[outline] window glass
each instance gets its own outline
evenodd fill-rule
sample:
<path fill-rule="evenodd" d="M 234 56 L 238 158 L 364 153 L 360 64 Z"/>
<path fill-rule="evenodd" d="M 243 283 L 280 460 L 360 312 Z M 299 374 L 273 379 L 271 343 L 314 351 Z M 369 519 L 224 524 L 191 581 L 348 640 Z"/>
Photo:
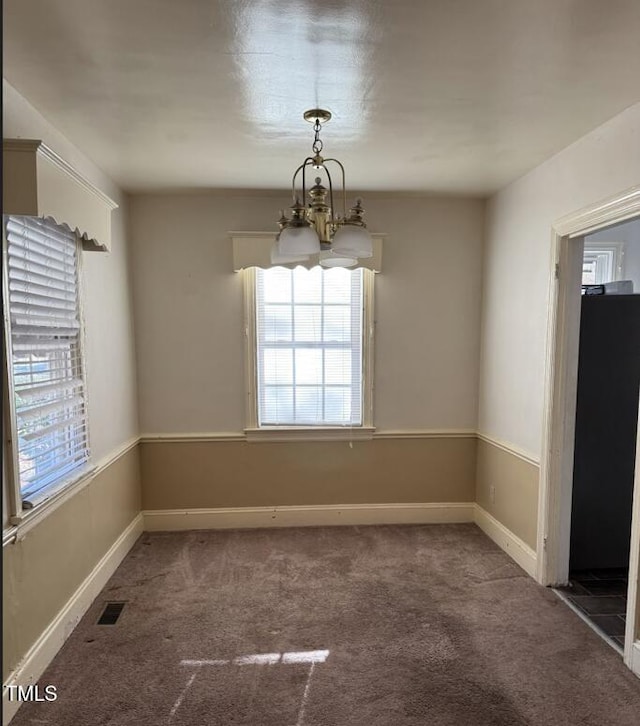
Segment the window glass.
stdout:
<path fill-rule="evenodd" d="M 256 276 L 256 296 L 257 409 L 259 426 L 296 425 L 362 425 L 363 270 L 313 268 L 309 270 L 299 267 L 294 270 L 280 268 L 258 269 Z"/>

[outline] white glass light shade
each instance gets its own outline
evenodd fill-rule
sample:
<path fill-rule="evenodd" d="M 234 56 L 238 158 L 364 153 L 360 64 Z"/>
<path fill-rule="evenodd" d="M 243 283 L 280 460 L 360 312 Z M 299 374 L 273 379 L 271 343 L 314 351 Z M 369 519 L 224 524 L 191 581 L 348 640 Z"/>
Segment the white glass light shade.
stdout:
<path fill-rule="evenodd" d="M 357 259 L 351 256 L 339 255 L 330 250 L 329 251 L 321 252 L 319 256 L 319 264 L 324 267 L 329 268 L 338 267 L 342 267 L 346 268 L 355 266 L 357 263 Z"/>
<path fill-rule="evenodd" d="M 271 258 L 271 264 L 275 265 L 302 262 L 309 260 L 309 255 L 283 255 L 280 250 L 279 241 L 277 240 L 273 245 L 271 249 L 270 260 Z"/>
<path fill-rule="evenodd" d="M 281 255 L 294 255 L 294 256 L 315 254 L 320 251 L 320 241 L 315 229 L 310 226 L 302 226 L 298 227 L 285 227 L 280 233 L 278 242 L 279 246 L 279 251 Z"/>
<path fill-rule="evenodd" d="M 332 242 L 332 249 L 335 254 L 339 254 L 361 258 L 368 258 L 373 256 L 373 241 L 371 235 L 365 228 L 358 225 L 350 224 L 344 224 L 336 232 Z"/>

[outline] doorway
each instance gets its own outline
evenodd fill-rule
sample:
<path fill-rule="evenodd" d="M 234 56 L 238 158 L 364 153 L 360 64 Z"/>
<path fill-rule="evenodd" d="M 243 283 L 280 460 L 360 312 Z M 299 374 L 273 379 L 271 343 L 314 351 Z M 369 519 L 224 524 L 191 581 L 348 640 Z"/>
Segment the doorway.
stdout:
<path fill-rule="evenodd" d="M 640 186 L 591 208 L 559 220 L 554 226 L 549 331 L 546 373 L 546 392 L 539 508 L 537 580 L 545 585 L 566 587 L 570 580 L 570 564 L 572 557 L 572 518 L 574 486 L 575 455 L 580 453 L 576 444 L 581 313 L 583 304 L 582 277 L 587 259 L 592 274 L 598 265 L 610 264 L 610 269 L 625 270 L 622 263 L 604 255 L 597 261 L 597 255 L 584 256 L 585 238 L 640 216 Z M 638 578 L 640 574 L 640 485 L 640 462 L 637 431 L 632 439 L 631 452 L 635 459 L 635 468 L 631 483 L 633 498 L 631 507 L 627 501 L 626 514 L 630 521 L 629 557 L 614 577 L 618 591 L 626 591 L 626 610 L 617 646 L 624 644 L 624 662 L 640 676 L 640 630 L 638 620 Z M 624 565 L 629 567 L 628 581 L 624 581 L 623 573 Z M 638 401 L 636 393 L 634 419 L 638 416 Z M 591 593 L 581 594 L 585 597 L 608 597 Z M 596 578 L 595 565 L 590 575 Z M 611 595 L 620 599 L 624 595 Z"/>
<path fill-rule="evenodd" d="M 623 651 L 626 617 L 634 471 L 640 380 L 640 218 L 612 226 L 584 237 L 584 243 L 573 470 L 568 587 L 561 588 L 562 595 L 619 651 Z"/>

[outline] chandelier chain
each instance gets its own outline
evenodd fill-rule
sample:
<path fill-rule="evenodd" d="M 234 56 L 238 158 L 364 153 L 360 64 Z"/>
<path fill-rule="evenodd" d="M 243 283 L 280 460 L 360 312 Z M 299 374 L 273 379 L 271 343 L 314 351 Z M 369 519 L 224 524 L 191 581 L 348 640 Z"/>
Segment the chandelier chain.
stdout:
<path fill-rule="evenodd" d="M 312 149 L 315 154 L 319 154 L 323 148 L 323 143 L 320 137 L 321 126 L 320 121 L 317 117 L 315 121 L 314 128 L 315 134 Z"/>

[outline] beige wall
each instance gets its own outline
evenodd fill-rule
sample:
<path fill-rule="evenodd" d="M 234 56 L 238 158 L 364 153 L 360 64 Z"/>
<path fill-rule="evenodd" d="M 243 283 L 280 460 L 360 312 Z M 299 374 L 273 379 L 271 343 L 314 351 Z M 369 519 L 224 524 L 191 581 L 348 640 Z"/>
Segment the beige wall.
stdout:
<path fill-rule="evenodd" d="M 484 440 L 477 440 L 477 463 L 475 501 L 485 510 L 503 524 L 514 534 L 535 550 L 536 548 L 539 466 Z"/>
<path fill-rule="evenodd" d="M 121 206 L 112 214 L 112 248 L 110 253 L 84 253 L 82 258 L 83 278 L 83 305 L 91 454 L 93 463 L 108 461 L 126 443 L 138 435 L 135 359 L 129 280 L 127 233 L 127 199 L 109 179 L 8 84 L 3 82 L 3 102 L 4 137 L 40 139 Z M 122 532 L 140 511 L 140 478 L 136 449 L 105 471 L 33 527 L 20 542 L 4 546 L 4 676 L 12 670 Z"/>
<path fill-rule="evenodd" d="M 132 199 L 131 226 L 134 243 L 135 302 L 141 427 L 143 435 L 242 432 L 245 425 L 243 290 L 241 274 L 233 273 L 229 231 L 271 231 L 279 208 L 289 205 L 285 195 L 228 193 L 140 195 Z M 390 234 L 383 253 L 383 272 L 376 276 L 376 315 L 374 421 L 378 431 L 441 429 L 475 430 L 478 369 L 481 242 L 484 206 L 480 200 L 369 195 L 366 199 L 369 228 Z M 472 501 L 474 494 L 475 443 L 472 439 L 378 440 L 354 443 L 317 443 L 167 442 L 142 445 L 143 505 L 144 509 L 399 502 Z"/>
<path fill-rule="evenodd" d="M 164 509 L 372 503 L 441 502 L 474 502 L 475 462 L 475 438 L 429 439 L 381 439 L 361 442 L 310 442 L 280 443 L 214 442 L 156 442 L 141 444 L 141 466 L 143 477 L 143 509 Z"/>
<path fill-rule="evenodd" d="M 13 671 L 28 650 L 67 602 L 118 537 L 137 515 L 140 509 L 138 448 L 134 448 L 94 478 L 91 483 L 46 517 L 18 542 L 3 548 L 3 681 Z"/>
<path fill-rule="evenodd" d="M 244 427 L 243 302 L 241 274 L 233 272 L 229 230 L 273 230 L 279 208 L 289 205 L 286 195 L 206 194 L 136 195 L 131 203 L 131 229 L 134 242 L 133 264 L 141 429 L 144 434 L 215 432 L 241 432 Z M 475 429 L 478 372 L 481 241 L 484 206 L 482 200 L 365 195 L 370 230 L 390 233 L 383 252 L 383 272 L 376 276 L 376 315 L 374 419 L 377 430 Z"/>
<path fill-rule="evenodd" d="M 485 245 L 479 404 L 479 432 L 523 449 L 535 459 L 540 458 L 549 288 L 551 281 L 551 229 L 555 220 L 640 183 L 640 103 L 632 107 L 576 142 L 494 196 L 488 201 Z"/>
<path fill-rule="evenodd" d="M 547 329 L 549 310 L 549 287 L 552 281 L 551 238 L 553 221 L 640 183 L 640 104 L 637 104 L 565 149 L 525 176 L 500 191 L 488 201 L 484 258 L 478 426 L 480 433 L 516 449 L 535 462 L 540 461 Z M 529 473 L 515 487 L 517 462 L 509 462 L 498 454 L 506 483 L 497 488 L 495 505 L 489 510 L 508 527 L 513 526 L 523 539 L 534 546 L 531 536 L 537 525 L 537 513 L 533 501 L 537 496 L 537 483 L 533 492 Z M 478 494 L 480 503 L 486 502 L 488 481 L 485 477 L 483 460 L 485 445 L 479 448 L 479 469 Z"/>

